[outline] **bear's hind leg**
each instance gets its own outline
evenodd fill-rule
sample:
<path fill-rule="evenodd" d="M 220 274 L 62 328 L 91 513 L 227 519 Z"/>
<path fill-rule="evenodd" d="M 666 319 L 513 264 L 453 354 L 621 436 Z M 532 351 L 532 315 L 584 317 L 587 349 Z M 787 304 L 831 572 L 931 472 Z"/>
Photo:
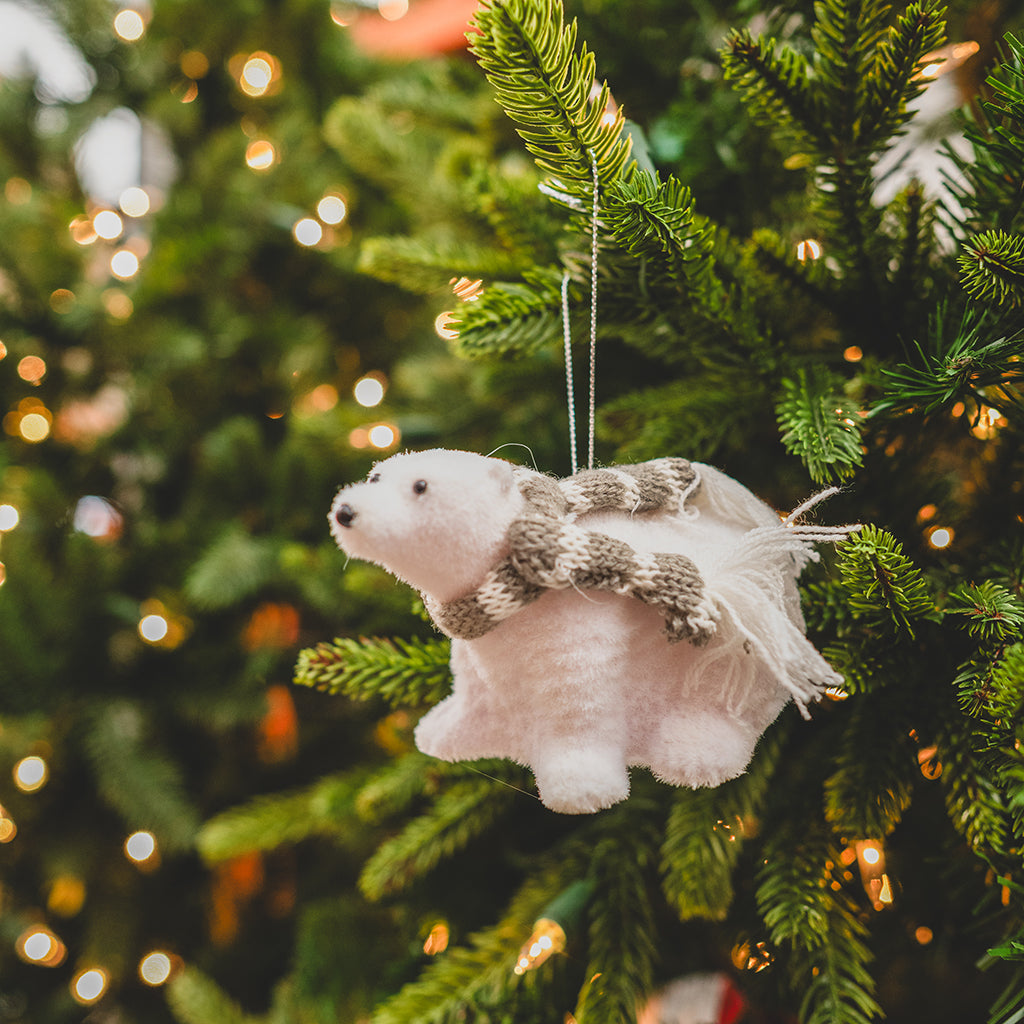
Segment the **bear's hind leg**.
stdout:
<path fill-rule="evenodd" d="M 630 786 L 628 773 L 621 751 L 616 748 L 589 746 L 583 749 L 564 748 L 549 752 L 536 759 L 532 765 L 541 799 L 546 806 L 557 812 L 571 814 L 591 813 L 610 806 L 627 798 Z"/>
<path fill-rule="evenodd" d="M 708 711 L 684 716 L 670 716 L 665 720 L 645 762 L 659 779 L 672 785 L 696 788 L 716 786 L 743 773 L 749 763 L 758 739 L 758 733 L 743 722 L 723 712 Z"/>

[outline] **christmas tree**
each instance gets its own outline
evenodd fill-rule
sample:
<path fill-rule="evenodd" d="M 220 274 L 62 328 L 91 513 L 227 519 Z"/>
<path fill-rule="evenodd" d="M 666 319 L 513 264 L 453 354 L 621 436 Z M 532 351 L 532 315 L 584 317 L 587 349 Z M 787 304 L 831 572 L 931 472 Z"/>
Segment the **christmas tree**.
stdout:
<path fill-rule="evenodd" d="M 468 60 L 382 65 L 350 45 L 350 9 L 312 2 L 239 3 L 110 10 L 101 2 L 51 8 L 82 56 L 85 87 L 56 96 L 43 80 L 4 82 L 2 100 L 5 445 L 0 470 L 5 583 L 0 591 L 0 749 L 16 781 L 4 787 L 0 1008 L 9 1020 L 94 1020 L 442 1022 L 690 1020 L 701 998 L 720 1019 L 830 1021 L 1016 1019 L 1024 1003 L 1019 859 L 1021 630 L 1020 455 L 1022 48 L 972 11 L 828 2 L 759 13 L 744 2 L 692 13 L 668 2 L 586 4 L 572 22 L 552 0 L 496 0 L 479 6 Z M 541 471 L 569 472 L 563 368 L 563 280 L 579 370 L 584 367 L 597 274 L 596 462 L 633 463 L 670 455 L 713 462 L 784 512 L 829 483 L 845 488 L 815 512 L 820 521 L 866 525 L 800 577 L 809 635 L 846 680 L 803 719 L 792 706 L 769 728 L 745 774 L 714 789 L 673 788 L 634 768 L 630 799 L 590 816 L 556 815 L 537 802 L 532 774 L 508 761 L 445 763 L 414 750 L 412 727 L 449 689 L 448 649 L 407 587 L 333 549 L 325 519 L 333 491 L 394 448 L 528 446 Z M 113 110 L 136 128 L 144 160 L 115 196 L 80 184 L 83 131 Z M 928 100 L 977 78 L 979 65 L 992 74 L 962 122 L 926 119 Z M 951 139 L 920 164 L 929 131 Z"/>

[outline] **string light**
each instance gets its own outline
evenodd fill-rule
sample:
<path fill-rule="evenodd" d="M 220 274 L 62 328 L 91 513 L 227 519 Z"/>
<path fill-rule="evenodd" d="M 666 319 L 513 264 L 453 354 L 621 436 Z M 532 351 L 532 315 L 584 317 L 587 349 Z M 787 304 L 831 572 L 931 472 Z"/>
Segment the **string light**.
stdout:
<path fill-rule="evenodd" d="M 884 850 L 881 841 L 866 839 L 857 841 L 853 846 L 855 856 L 859 866 L 862 884 L 876 911 L 880 911 L 893 904 L 893 894 L 891 881 L 886 871 Z"/>
<path fill-rule="evenodd" d="M 848 362 L 860 362 L 863 358 L 863 351 L 859 346 L 853 345 L 846 348 L 843 353 L 844 360 Z"/>
<path fill-rule="evenodd" d="M 354 19 L 354 12 L 351 4 L 339 2 L 331 3 L 330 14 L 332 22 L 339 27 L 345 28 L 350 26 Z"/>
<path fill-rule="evenodd" d="M 822 256 L 823 250 L 821 244 L 817 240 L 811 239 L 805 239 L 798 243 L 796 250 L 797 259 L 803 262 L 810 260 L 817 260 Z"/>
<path fill-rule="evenodd" d="M 325 224 L 336 225 L 342 222 L 347 214 L 347 204 L 341 195 L 334 193 L 329 193 L 320 199 L 317 205 L 317 215 Z"/>
<path fill-rule="evenodd" d="M 49 303 L 52 310 L 60 315 L 64 315 L 70 312 L 74 307 L 76 300 L 76 296 L 71 290 L 64 288 L 58 288 L 53 291 L 49 298 Z"/>
<path fill-rule="evenodd" d="M 381 423 L 375 425 L 369 429 L 367 435 L 370 445 L 381 450 L 388 449 L 398 444 L 400 438 L 400 434 L 397 428 L 393 425 Z"/>
<path fill-rule="evenodd" d="M 264 171 L 269 169 L 277 162 L 277 156 L 274 146 L 267 140 L 259 139 L 251 142 L 247 147 L 245 157 L 246 163 L 249 168 L 256 171 Z"/>
<path fill-rule="evenodd" d="M 36 791 L 44 786 L 49 776 L 49 771 L 46 761 L 38 755 L 31 755 L 18 761 L 13 770 L 13 776 L 16 786 L 22 791 L 27 793 Z"/>
<path fill-rule="evenodd" d="M 383 400 L 385 392 L 385 384 L 379 375 L 370 374 L 358 379 L 353 388 L 353 395 L 358 404 L 367 408 L 375 407 Z"/>
<path fill-rule="evenodd" d="M 564 950 L 566 943 L 566 936 L 563 927 L 555 921 L 548 918 L 539 918 L 535 924 L 530 937 L 521 949 L 513 970 L 516 975 L 522 975 L 528 970 L 536 969 L 553 955 Z"/>
<path fill-rule="evenodd" d="M 292 231 L 293 235 L 298 243 L 306 247 L 316 246 L 323 239 L 323 228 L 315 219 L 306 217 L 301 219 L 294 224 Z"/>
<path fill-rule="evenodd" d="M 16 824 L 7 811 L 0 805 L 0 844 L 5 844 L 11 842 L 17 834 L 17 828 Z"/>
<path fill-rule="evenodd" d="M 732 949 L 731 958 L 735 967 L 740 970 L 748 970 L 754 973 L 758 973 L 770 967 L 774 960 L 774 955 L 763 940 L 753 943 L 747 941 L 739 943 Z"/>
<path fill-rule="evenodd" d="M 153 951 L 145 956 L 140 962 L 138 968 L 139 977 L 146 984 L 152 987 L 156 987 L 165 984 L 171 977 L 173 965 L 171 958 L 167 953 L 160 951 Z"/>
<path fill-rule="evenodd" d="M 169 629 L 169 623 L 164 616 L 155 613 L 146 615 L 138 622 L 138 631 L 143 640 L 152 644 L 158 643 L 168 635 Z"/>
<path fill-rule="evenodd" d="M 448 947 L 450 935 L 448 926 L 443 922 L 439 922 L 433 925 L 423 945 L 423 950 L 426 955 L 433 956 L 445 951 Z"/>
<path fill-rule="evenodd" d="M 471 280 L 465 277 L 457 278 L 452 278 L 449 283 L 452 287 L 453 292 L 461 301 L 476 301 L 483 292 L 483 284 L 482 280 Z"/>
<path fill-rule="evenodd" d="M 19 936 L 15 944 L 15 951 L 22 960 L 28 963 L 45 967 L 57 967 L 65 960 L 67 951 L 64 944 L 54 932 L 42 925 L 32 925 Z"/>
<path fill-rule="evenodd" d="M 22 358 L 17 365 L 18 376 L 23 380 L 33 385 L 38 385 L 47 373 L 47 364 L 40 356 L 30 355 Z"/>
<path fill-rule="evenodd" d="M 139 12 L 130 8 L 123 8 L 117 12 L 112 23 L 116 33 L 123 41 L 134 42 L 140 39 L 145 31 L 145 21 Z"/>
<path fill-rule="evenodd" d="M 995 408 L 983 406 L 978 412 L 977 421 L 971 426 L 970 431 L 973 436 L 982 440 L 989 440 L 995 436 L 998 430 L 1006 426 L 1008 422 L 1001 412 Z"/>
<path fill-rule="evenodd" d="M 79 1003 L 83 1005 L 89 1005 L 99 1000 L 106 990 L 109 978 L 106 971 L 98 966 L 80 971 L 73 979 L 70 986 L 72 997 Z"/>
<path fill-rule="evenodd" d="M 124 850 L 127 857 L 134 862 L 141 865 L 150 862 L 157 856 L 158 850 L 156 839 L 151 832 L 143 830 L 132 833 L 124 842 Z"/>
<path fill-rule="evenodd" d="M 265 51 L 257 51 L 248 56 L 237 73 L 239 87 L 248 96 L 258 98 L 276 90 L 281 78 L 281 67 L 278 59 Z"/>
<path fill-rule="evenodd" d="M 120 280 L 128 280 L 135 276 L 141 267 L 138 257 L 130 250 L 124 247 L 113 254 L 110 260 L 110 272 Z"/>
<path fill-rule="evenodd" d="M 123 321 L 129 318 L 134 311 L 134 305 L 131 299 L 125 292 L 118 288 L 108 288 L 101 295 L 101 300 L 106 311 L 112 318 Z"/>
<path fill-rule="evenodd" d="M 927 541 L 930 546 L 938 550 L 944 549 L 950 546 L 954 537 L 954 533 L 953 528 L 937 526 L 930 529 L 927 534 Z"/>
<path fill-rule="evenodd" d="M 142 187 L 132 186 L 121 192 L 118 203 L 120 209 L 126 216 L 137 218 L 143 217 L 149 212 L 151 204 L 149 195 Z"/>
<path fill-rule="evenodd" d="M 92 219 L 93 229 L 100 238 L 109 241 L 119 238 L 123 232 L 124 226 L 121 216 L 113 210 L 105 209 L 96 213 Z"/>
<path fill-rule="evenodd" d="M 408 0 L 378 0 L 378 11 L 382 18 L 389 21 L 398 21 L 408 13 L 409 5 Z"/>
<path fill-rule="evenodd" d="M 449 326 L 453 322 L 457 322 L 457 317 L 452 311 L 446 311 L 439 314 L 436 318 L 434 324 L 435 331 L 440 338 L 449 341 L 456 339 L 459 335 L 459 331 Z"/>
<path fill-rule="evenodd" d="M 116 539 L 122 533 L 123 517 L 111 503 L 102 497 L 94 495 L 85 495 L 76 504 L 73 520 L 73 526 L 76 531 L 99 541 Z"/>
<path fill-rule="evenodd" d="M 0 532 L 8 532 L 14 529 L 18 525 L 20 518 L 18 510 L 12 505 L 3 503 L 0 507 Z"/>

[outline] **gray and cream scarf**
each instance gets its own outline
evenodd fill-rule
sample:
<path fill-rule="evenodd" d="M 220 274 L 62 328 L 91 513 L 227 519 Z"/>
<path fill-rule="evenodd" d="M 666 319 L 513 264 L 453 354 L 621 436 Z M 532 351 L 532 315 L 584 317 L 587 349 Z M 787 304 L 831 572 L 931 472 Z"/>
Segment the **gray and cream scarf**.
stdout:
<path fill-rule="evenodd" d="M 637 552 L 626 542 L 577 526 L 575 520 L 586 512 L 613 511 L 632 514 L 680 510 L 701 486 L 696 470 L 686 459 L 664 458 L 640 464 L 588 470 L 560 480 L 523 468 L 515 470 L 516 481 L 527 508 L 509 527 L 510 554 L 491 570 L 473 593 L 447 602 L 425 601 L 435 624 L 449 637 L 476 640 L 550 589 L 602 590 L 633 597 L 659 610 L 665 617 L 665 632 L 670 643 L 685 639 L 702 646 L 715 634 L 717 615 L 696 565 L 682 554 Z"/>

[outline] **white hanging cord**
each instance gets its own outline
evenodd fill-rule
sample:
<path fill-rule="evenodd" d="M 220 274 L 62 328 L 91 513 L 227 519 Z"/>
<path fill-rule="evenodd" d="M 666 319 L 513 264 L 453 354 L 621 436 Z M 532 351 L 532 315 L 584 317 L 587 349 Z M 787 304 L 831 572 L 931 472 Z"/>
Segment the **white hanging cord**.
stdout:
<path fill-rule="evenodd" d="M 571 330 L 568 299 L 569 273 L 565 272 L 562 279 L 561 293 L 565 362 L 566 374 L 566 385 L 569 428 L 569 436 L 572 472 L 574 476 L 578 471 L 575 407 L 571 345 Z"/>
<path fill-rule="evenodd" d="M 591 229 L 591 302 L 590 347 L 589 414 L 588 449 L 588 468 L 594 468 L 596 389 L 597 302 L 599 181 L 596 157 L 591 153 L 593 184 L 592 224 Z M 575 406 L 571 344 L 571 330 L 568 295 L 569 275 L 567 271 L 563 275 L 561 287 L 561 302 L 562 310 L 570 448 L 572 471 L 575 476 L 578 469 Z"/>
<path fill-rule="evenodd" d="M 592 168 L 593 186 L 591 253 L 591 313 L 590 338 L 589 428 L 589 441 L 588 468 L 594 468 L 595 414 L 596 376 L 597 316 L 598 288 L 598 224 L 599 202 L 599 177 L 596 157 L 592 150 L 590 155 Z"/>

